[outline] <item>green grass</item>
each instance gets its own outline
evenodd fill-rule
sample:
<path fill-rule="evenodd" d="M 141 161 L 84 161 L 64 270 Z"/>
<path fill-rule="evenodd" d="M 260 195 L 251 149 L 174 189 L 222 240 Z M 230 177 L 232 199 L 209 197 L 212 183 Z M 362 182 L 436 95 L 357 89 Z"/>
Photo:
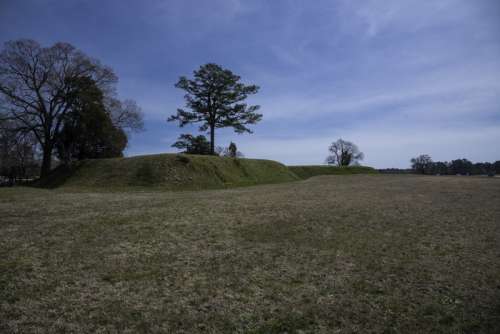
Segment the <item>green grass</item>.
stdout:
<path fill-rule="evenodd" d="M 77 192 L 28 188 L 0 189 L 0 333 L 89 333 L 93 332 L 168 333 L 499 333 L 500 324 L 500 179 L 481 178 L 385 175 L 316 176 L 304 181 L 219 190 L 173 192 Z"/>
<path fill-rule="evenodd" d="M 159 154 L 124 158 L 88 160 L 74 164 L 71 168 L 62 167 L 55 170 L 49 178 L 40 183 L 41 186 L 50 188 L 59 187 L 83 190 L 88 189 L 111 190 L 151 189 L 174 190 L 213 189 L 267 183 L 275 183 L 293 181 L 299 179 L 296 175 L 289 171 L 286 166 L 274 161 L 250 159 L 237 159 L 209 156 L 177 154 Z"/>
<path fill-rule="evenodd" d="M 378 172 L 376 170 L 370 167 L 362 166 L 357 166 L 339 167 L 335 166 L 315 165 L 310 165 L 308 166 L 290 166 L 288 167 L 291 171 L 302 179 L 306 179 L 314 176 L 325 175 L 339 175 L 362 174 L 375 174 Z"/>

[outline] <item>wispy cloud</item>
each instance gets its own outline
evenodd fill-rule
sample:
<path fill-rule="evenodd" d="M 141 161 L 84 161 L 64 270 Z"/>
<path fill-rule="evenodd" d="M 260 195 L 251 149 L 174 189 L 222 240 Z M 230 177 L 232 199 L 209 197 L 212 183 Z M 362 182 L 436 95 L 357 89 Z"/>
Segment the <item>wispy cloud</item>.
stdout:
<path fill-rule="evenodd" d="M 181 132 L 197 132 L 196 126 L 180 129 L 174 124 L 165 122 L 167 117 L 184 104 L 181 91 L 173 87 L 180 75 L 190 75 L 192 71 L 205 62 L 216 62 L 241 75 L 244 81 L 261 85 L 261 91 L 248 102 L 261 104 L 265 119 L 254 127 L 256 134 L 239 136 L 228 130 L 218 132 L 216 145 L 223 145 L 234 139 L 247 156 L 268 158 L 290 163 L 319 163 L 323 161 L 328 143 L 340 137 L 356 142 L 366 154 L 366 163 L 379 167 L 407 166 L 411 154 L 430 153 L 437 159 L 449 159 L 460 156 L 476 160 L 500 160 L 498 149 L 490 143 L 497 141 L 500 122 L 500 5 L 496 0 L 473 1 L 461 0 L 424 1 L 415 0 L 361 1 L 339 0 L 283 0 L 269 1 L 217 0 L 211 1 L 181 0 L 133 2 L 113 1 L 65 1 L 62 6 L 52 1 L 29 1 L 2 3 L 0 14 L 0 41 L 24 37 L 34 38 L 47 45 L 59 40 L 71 42 L 115 69 L 120 78 L 119 95 L 136 99 L 145 111 L 148 132 L 132 136 L 128 154 L 171 151 L 170 145 Z"/>
<path fill-rule="evenodd" d="M 350 18 L 355 20 L 354 24 L 358 25 L 363 29 L 367 37 L 374 37 L 379 34 L 384 33 L 415 33 L 423 29 L 427 29 L 439 26 L 467 22 L 467 18 L 473 16 L 477 9 L 477 5 L 471 5 L 470 2 L 459 0 L 425 1 L 403 0 L 389 0 L 381 2 L 376 0 L 367 0 L 358 2 L 346 1 L 342 1 L 344 14 Z"/>

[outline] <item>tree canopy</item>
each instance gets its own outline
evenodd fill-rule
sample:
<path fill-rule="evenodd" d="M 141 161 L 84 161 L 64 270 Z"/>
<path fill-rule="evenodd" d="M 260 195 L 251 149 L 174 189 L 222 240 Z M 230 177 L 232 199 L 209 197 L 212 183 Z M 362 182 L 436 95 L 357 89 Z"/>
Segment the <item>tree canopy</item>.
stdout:
<path fill-rule="evenodd" d="M 5 42 L 5 47 L 0 53 L 0 109 L 4 119 L 15 121 L 17 132 L 33 134 L 42 150 L 41 178 L 48 174 L 51 168 L 52 156 L 63 131 L 64 126 L 68 124 L 68 115 L 79 115 L 74 109 L 79 107 L 78 96 L 74 94 L 75 83 L 81 78 L 89 78 L 103 94 L 103 102 L 110 114 L 111 119 L 122 129 L 140 129 L 142 125 L 142 115 L 136 105 L 128 103 L 124 104 L 116 99 L 115 87 L 117 82 L 117 77 L 109 67 L 104 66 L 98 61 L 89 57 L 68 43 L 57 43 L 49 47 L 43 47 L 35 41 L 26 39 Z"/>
<path fill-rule="evenodd" d="M 64 119 L 61 133 L 56 143 L 57 153 L 60 160 L 67 162 L 86 159 L 119 157 L 123 155 L 123 151 L 127 144 L 127 137 L 123 129 L 113 124 L 110 112 L 106 110 L 104 103 L 104 97 L 102 92 L 91 78 L 85 77 L 75 79 L 71 92 L 73 101 L 73 107 Z"/>
<path fill-rule="evenodd" d="M 431 168 L 433 162 L 430 156 L 426 154 L 423 154 L 411 159 L 412 169 L 416 171 L 418 173 L 423 174 L 428 173 L 428 172 Z"/>
<path fill-rule="evenodd" d="M 464 158 L 451 160 L 450 162 L 446 161 L 433 161 L 430 155 L 424 154 L 411 159 L 412 169 L 415 172 L 421 174 L 458 175 L 488 175 L 492 176 L 496 174 L 500 174 L 500 160 L 492 163 L 488 162 L 480 162 L 474 163 Z"/>
<path fill-rule="evenodd" d="M 176 142 L 171 146 L 183 150 L 184 153 L 190 154 L 209 155 L 210 153 L 210 144 L 206 138 L 206 137 L 202 135 L 196 136 L 189 134 L 181 134 Z"/>
<path fill-rule="evenodd" d="M 343 166 L 348 166 L 352 164 L 358 164 L 364 157 L 364 153 L 360 152 L 357 146 L 353 143 L 342 139 L 338 139 L 329 146 L 329 150 L 331 154 L 326 159 L 327 164 L 334 164 L 340 167 Z"/>
<path fill-rule="evenodd" d="M 175 86 L 185 91 L 186 109 L 177 109 L 177 114 L 170 116 L 167 121 L 178 121 L 181 127 L 193 123 L 201 123 L 199 131 L 210 131 L 210 153 L 215 154 L 215 128 L 232 127 L 236 133 L 252 132 L 247 126 L 259 122 L 262 118 L 262 114 L 257 113 L 259 105 L 248 105 L 244 102 L 248 96 L 258 92 L 259 87 L 255 85 L 246 85 L 240 82 L 240 77 L 216 64 L 209 63 L 194 71 L 194 79 L 188 79 L 182 75 Z"/>

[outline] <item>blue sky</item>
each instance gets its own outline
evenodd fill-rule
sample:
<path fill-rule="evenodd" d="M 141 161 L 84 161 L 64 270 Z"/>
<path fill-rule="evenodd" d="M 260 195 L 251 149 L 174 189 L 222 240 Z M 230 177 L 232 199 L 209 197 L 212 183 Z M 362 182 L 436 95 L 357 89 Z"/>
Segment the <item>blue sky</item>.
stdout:
<path fill-rule="evenodd" d="M 218 131 L 215 145 L 226 146 L 232 139 L 247 157 L 273 159 L 289 164 L 319 164 L 324 162 L 329 143 L 341 137 L 356 143 L 366 156 L 364 164 L 376 167 L 408 167 L 410 158 L 422 153 L 430 154 L 436 160 L 447 160 L 462 157 L 475 161 L 500 161 L 500 1 L 476 0 L 407 1 L 403 0 L 357 1 L 240 0 L 112 1 L 0 0 L 0 42 L 20 38 L 33 38 L 45 46 L 60 41 L 68 42 L 113 68 L 120 79 L 118 89 L 120 97 L 135 99 L 145 112 L 146 132 L 132 135 L 127 155 L 177 151 L 170 146 L 181 132 L 197 132 L 197 126 L 180 129 L 173 123 L 167 123 L 165 119 L 183 104 L 183 92 L 173 87 L 180 75 L 187 75 L 204 63 L 215 62 L 242 76 L 244 82 L 258 84 L 262 90 L 248 101 L 262 106 L 263 121 L 253 127 L 254 134 L 239 135 L 229 130 Z"/>

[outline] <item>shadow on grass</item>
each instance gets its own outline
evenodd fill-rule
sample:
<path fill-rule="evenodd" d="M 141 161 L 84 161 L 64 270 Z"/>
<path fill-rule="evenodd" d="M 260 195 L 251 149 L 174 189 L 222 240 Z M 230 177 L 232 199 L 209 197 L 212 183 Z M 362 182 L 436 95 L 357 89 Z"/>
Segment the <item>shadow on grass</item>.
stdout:
<path fill-rule="evenodd" d="M 57 188 L 65 184 L 81 167 L 83 163 L 75 163 L 70 165 L 61 165 L 52 170 L 45 178 L 41 178 L 34 181 L 27 185 L 38 188 L 52 189 Z"/>

